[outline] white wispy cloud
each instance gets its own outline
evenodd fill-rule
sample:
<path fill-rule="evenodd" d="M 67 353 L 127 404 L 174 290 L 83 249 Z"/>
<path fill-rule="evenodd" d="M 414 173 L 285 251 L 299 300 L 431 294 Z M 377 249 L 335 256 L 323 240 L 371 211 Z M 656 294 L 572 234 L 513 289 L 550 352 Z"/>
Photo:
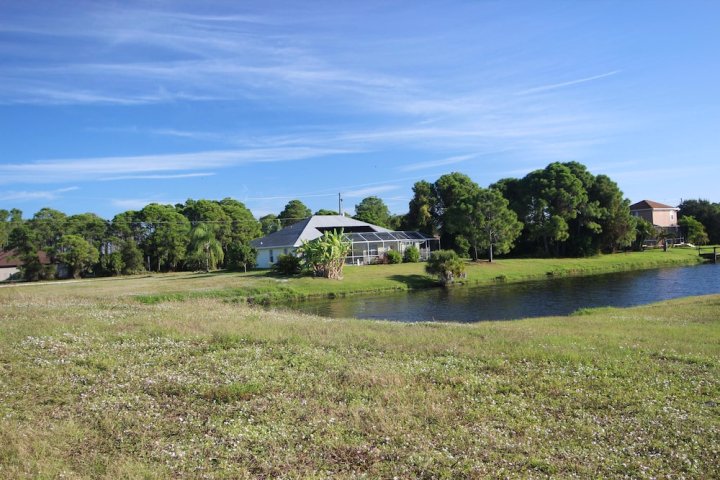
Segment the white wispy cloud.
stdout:
<path fill-rule="evenodd" d="M 321 157 L 328 155 L 352 153 L 352 150 L 328 149 L 305 147 L 210 151 L 174 154 L 68 159 L 51 160 L 17 164 L 0 165 L 0 184 L 7 184 L 17 182 L 30 183 L 57 182 L 69 179 L 80 181 L 94 180 L 116 176 L 156 175 L 166 172 L 185 172 L 199 169 L 220 168 L 257 163 L 279 162 Z"/>
<path fill-rule="evenodd" d="M 67 187 L 59 189 L 39 191 L 7 191 L 0 194 L 0 201 L 20 201 L 43 200 L 54 200 L 60 197 L 64 193 L 77 190 L 80 188 L 78 187 Z"/>
<path fill-rule="evenodd" d="M 464 155 L 450 157 L 437 160 L 422 162 L 418 162 L 402 166 L 397 169 L 400 171 L 407 172 L 420 170 L 443 166 L 451 165 L 461 163 L 477 157 L 477 154 L 470 154 Z"/>
<path fill-rule="evenodd" d="M 138 175 L 122 176 L 110 177 L 99 179 L 106 181 L 122 180 L 141 179 L 180 179 L 213 176 L 217 174 L 210 172 L 200 172 L 198 173 L 175 174 L 159 175 Z"/>
<path fill-rule="evenodd" d="M 357 198 L 371 196 L 379 194 L 384 192 L 396 190 L 402 187 L 398 185 L 394 185 L 389 184 L 385 185 L 382 185 L 360 189 L 355 190 L 351 190 L 343 193 L 343 197 L 350 198 Z"/>
<path fill-rule="evenodd" d="M 518 95 L 524 95 L 558 89 L 583 83 L 589 82 L 618 74 L 621 70 L 614 70 L 614 71 L 592 76 L 559 83 L 544 85 L 528 89 L 518 92 Z"/>

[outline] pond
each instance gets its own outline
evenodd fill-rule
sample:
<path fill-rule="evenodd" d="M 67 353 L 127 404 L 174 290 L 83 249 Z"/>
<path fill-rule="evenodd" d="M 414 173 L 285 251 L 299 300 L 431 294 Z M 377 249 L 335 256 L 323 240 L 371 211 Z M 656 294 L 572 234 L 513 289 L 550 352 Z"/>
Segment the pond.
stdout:
<path fill-rule="evenodd" d="M 501 284 L 478 287 L 461 287 L 441 288 L 373 296 L 356 296 L 334 299 L 313 300 L 289 305 L 292 309 L 334 318 L 349 317 L 372 319 L 383 319 L 407 322 L 430 321 L 474 322 L 490 320 L 506 320 L 540 316 L 567 315 L 579 309 L 604 306 L 625 307 L 650 303 L 679 297 L 720 293 L 720 265 L 706 264 L 700 266 L 668 268 L 607 274 L 583 277 L 570 277 L 513 284 Z"/>

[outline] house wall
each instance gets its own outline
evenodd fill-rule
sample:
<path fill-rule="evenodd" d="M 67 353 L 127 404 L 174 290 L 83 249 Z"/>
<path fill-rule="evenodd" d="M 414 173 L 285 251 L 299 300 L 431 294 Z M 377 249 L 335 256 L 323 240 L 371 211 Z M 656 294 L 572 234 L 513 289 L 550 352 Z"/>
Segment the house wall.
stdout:
<path fill-rule="evenodd" d="M 658 226 L 665 227 L 670 227 L 677 226 L 677 211 L 668 209 L 663 210 L 655 209 L 653 212 L 653 224 Z"/>
<path fill-rule="evenodd" d="M 631 212 L 634 216 L 642 218 L 656 226 L 667 227 L 672 227 L 677 226 L 677 209 L 644 209 L 642 210 L 634 210 Z"/>
<path fill-rule="evenodd" d="M 297 248 L 291 247 L 289 248 L 274 248 L 270 249 L 266 248 L 258 248 L 256 258 L 257 268 L 266 269 L 271 267 L 277 260 L 280 255 L 294 252 Z"/>
<path fill-rule="evenodd" d="M 16 267 L 0 267 L 0 281 L 8 280 L 7 279 L 11 276 L 19 271 L 20 270 Z"/>

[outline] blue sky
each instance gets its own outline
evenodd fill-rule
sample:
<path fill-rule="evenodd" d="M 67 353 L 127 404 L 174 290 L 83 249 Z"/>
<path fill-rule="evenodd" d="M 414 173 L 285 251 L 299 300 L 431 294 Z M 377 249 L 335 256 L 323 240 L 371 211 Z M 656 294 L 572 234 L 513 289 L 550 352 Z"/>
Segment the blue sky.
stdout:
<path fill-rule="evenodd" d="M 180 1 L 110 2 L 0 1 L 0 208 L 21 208 L 27 217 L 46 205 L 71 214 L 91 211 L 105 217 L 152 202 L 175 203 L 188 199 L 233 197 L 244 202 L 257 216 L 279 212 L 288 200 L 298 197 L 312 209 L 337 208 L 337 193 L 342 191 L 348 211 L 366 195 L 382 197 L 394 213 L 405 213 L 415 180 L 433 181 L 452 170 L 466 173 L 483 187 L 503 177 L 520 177 L 553 161 L 578 161 L 613 178 L 631 201 L 650 199 L 675 205 L 683 198 L 706 198 L 719 202 L 720 70 L 720 3 L 712 1 L 603 1 L 297 2 L 184 2 Z"/>

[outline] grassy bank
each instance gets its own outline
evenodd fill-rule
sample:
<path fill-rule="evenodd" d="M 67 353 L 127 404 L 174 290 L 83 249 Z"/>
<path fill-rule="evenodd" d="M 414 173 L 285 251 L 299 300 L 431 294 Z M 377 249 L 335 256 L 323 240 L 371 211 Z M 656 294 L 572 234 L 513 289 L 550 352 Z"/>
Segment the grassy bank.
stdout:
<path fill-rule="evenodd" d="M 267 272 L 233 273 L 188 273 L 148 275 L 142 277 L 97 279 L 74 283 L 56 281 L 52 286 L 55 293 L 60 296 L 69 294 L 96 297 L 121 294 L 133 296 L 146 303 L 204 298 L 217 298 L 242 302 L 271 303 L 310 298 L 386 292 L 438 287 L 436 280 L 424 274 L 424 263 L 410 264 L 345 267 L 345 277 L 342 282 L 308 277 L 284 278 L 269 276 Z M 502 259 L 492 263 L 484 262 L 468 263 L 466 285 L 480 285 L 503 282 L 508 283 L 563 276 L 586 275 L 672 266 L 691 265 L 701 262 L 696 251 L 688 249 L 672 249 L 667 252 L 658 251 L 637 252 L 577 259 Z M 29 285 L 18 288 L 40 288 Z M 0 287 L 0 298 L 6 293 Z"/>
<path fill-rule="evenodd" d="M 96 283 L 79 283 L 72 294 L 59 295 L 50 288 L 4 290 L 0 312 L 0 478 L 269 478 L 281 476 L 292 478 L 393 478 L 577 477 L 586 478 L 718 478 L 720 470 L 720 296 L 698 297 L 637 308 L 589 310 L 575 316 L 470 325 L 412 324 L 323 319 L 203 299 L 145 305 L 122 297 L 130 288 L 97 298 Z"/>

